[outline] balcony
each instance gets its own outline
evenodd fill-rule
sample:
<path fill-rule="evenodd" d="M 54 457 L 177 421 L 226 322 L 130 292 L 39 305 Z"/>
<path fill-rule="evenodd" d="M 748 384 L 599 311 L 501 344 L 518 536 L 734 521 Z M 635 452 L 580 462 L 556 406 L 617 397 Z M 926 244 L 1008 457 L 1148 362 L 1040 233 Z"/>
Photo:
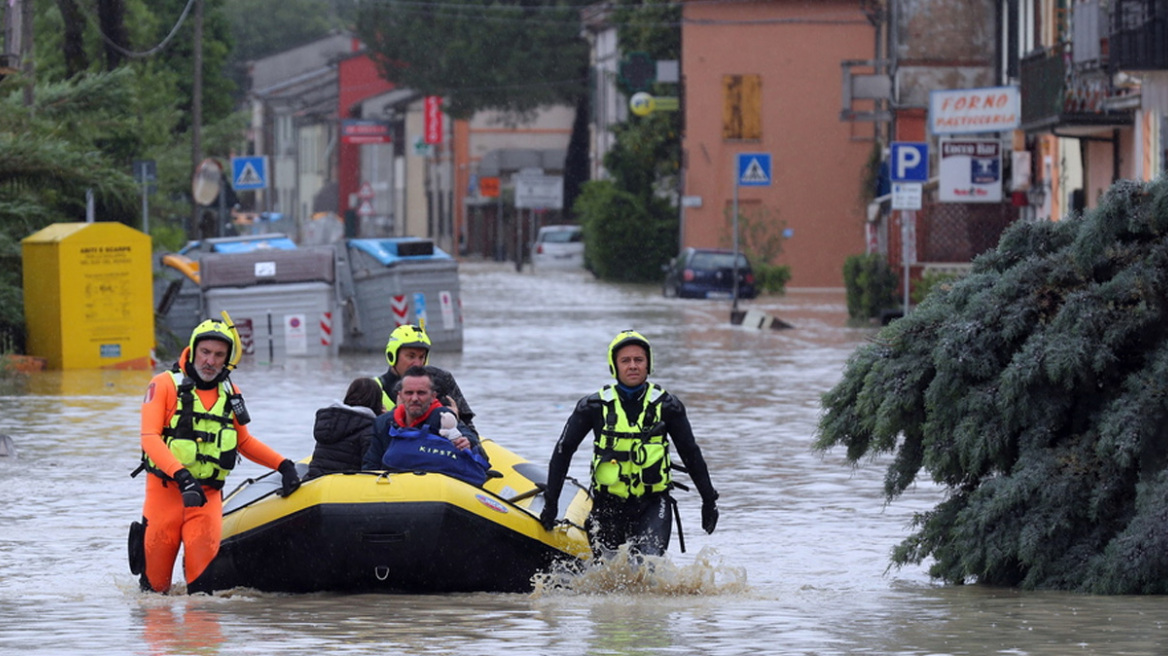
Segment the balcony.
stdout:
<path fill-rule="evenodd" d="M 1021 129 L 1029 133 L 1054 132 L 1068 136 L 1082 136 L 1104 129 L 1131 125 L 1133 120 L 1132 111 L 1111 109 L 1118 97 L 1112 84 L 1111 74 L 1099 65 L 1089 66 L 1075 65 L 1070 44 L 1065 43 L 1051 48 L 1034 52 L 1020 61 Z"/>
<path fill-rule="evenodd" d="M 1163 0 L 1114 0 L 1111 17 L 1110 53 L 1112 71 L 1168 70 L 1168 3 Z"/>

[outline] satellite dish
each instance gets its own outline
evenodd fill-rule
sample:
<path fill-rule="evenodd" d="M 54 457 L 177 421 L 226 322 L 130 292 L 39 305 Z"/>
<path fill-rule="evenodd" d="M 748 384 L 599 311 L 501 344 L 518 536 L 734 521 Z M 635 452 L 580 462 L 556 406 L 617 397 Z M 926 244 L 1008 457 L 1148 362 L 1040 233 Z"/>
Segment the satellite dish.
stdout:
<path fill-rule="evenodd" d="M 221 187 L 222 173 L 222 166 L 213 159 L 208 158 L 202 161 L 196 170 L 192 180 L 192 196 L 196 203 L 203 205 L 211 205 L 219 195 Z"/>

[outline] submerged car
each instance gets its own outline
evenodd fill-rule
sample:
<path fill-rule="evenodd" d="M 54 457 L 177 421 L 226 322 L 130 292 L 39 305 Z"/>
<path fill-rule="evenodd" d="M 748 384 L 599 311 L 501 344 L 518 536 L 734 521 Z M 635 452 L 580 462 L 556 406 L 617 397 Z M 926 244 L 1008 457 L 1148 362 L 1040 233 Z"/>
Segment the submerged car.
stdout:
<path fill-rule="evenodd" d="M 666 274 L 663 286 L 663 293 L 666 297 L 731 299 L 733 295 L 735 260 L 737 256 L 738 282 L 738 299 L 754 299 L 757 295 L 753 273 L 747 258 L 740 252 L 736 255 L 734 251 L 717 249 L 686 248 L 665 267 Z"/>
<path fill-rule="evenodd" d="M 584 246 L 582 230 L 578 225 L 563 224 L 543 226 L 539 229 L 531 251 L 531 259 L 533 270 L 548 269 L 582 269 L 584 265 Z"/>

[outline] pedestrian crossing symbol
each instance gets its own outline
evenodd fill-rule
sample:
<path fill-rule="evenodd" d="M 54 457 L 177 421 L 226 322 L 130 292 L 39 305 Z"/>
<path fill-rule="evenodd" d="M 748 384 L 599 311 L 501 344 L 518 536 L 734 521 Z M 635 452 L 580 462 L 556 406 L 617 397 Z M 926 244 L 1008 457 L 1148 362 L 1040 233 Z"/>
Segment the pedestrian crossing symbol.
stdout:
<path fill-rule="evenodd" d="M 236 180 L 236 187 L 259 185 L 264 181 L 251 163 L 246 163 L 243 168 L 239 176 Z"/>
<path fill-rule="evenodd" d="M 236 191 L 263 189 L 267 187 L 267 156 L 252 156 L 248 157 L 232 157 L 232 176 L 233 186 Z"/>
<path fill-rule="evenodd" d="M 769 186 L 771 182 L 771 158 L 769 153 L 740 153 L 737 160 L 737 183 L 741 186 Z"/>

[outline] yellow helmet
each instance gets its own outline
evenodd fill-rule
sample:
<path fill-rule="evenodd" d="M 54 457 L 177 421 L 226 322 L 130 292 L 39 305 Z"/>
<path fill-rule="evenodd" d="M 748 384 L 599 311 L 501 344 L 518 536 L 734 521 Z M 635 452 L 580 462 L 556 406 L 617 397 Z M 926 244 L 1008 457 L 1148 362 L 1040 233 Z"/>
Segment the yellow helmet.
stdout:
<path fill-rule="evenodd" d="M 394 329 L 390 335 L 386 347 L 386 359 L 390 367 L 395 366 L 399 349 L 403 347 L 423 348 L 426 352 L 426 362 L 428 362 L 428 357 L 431 346 L 431 340 L 423 330 L 416 326 L 409 324 L 403 324 Z"/>
<path fill-rule="evenodd" d="M 208 319 L 201 323 L 192 331 L 189 344 L 191 355 L 193 357 L 197 343 L 205 339 L 213 339 L 225 342 L 229 346 L 227 362 L 231 363 L 235 354 L 236 343 L 231 329 L 224 322 Z"/>
<path fill-rule="evenodd" d="M 618 379 L 616 365 L 616 353 L 622 348 L 630 344 L 640 345 L 645 349 L 647 362 L 647 368 L 646 375 L 652 374 L 652 359 L 650 343 L 644 336 L 633 330 L 626 330 L 617 334 L 610 344 L 608 350 L 608 362 L 611 375 Z"/>

